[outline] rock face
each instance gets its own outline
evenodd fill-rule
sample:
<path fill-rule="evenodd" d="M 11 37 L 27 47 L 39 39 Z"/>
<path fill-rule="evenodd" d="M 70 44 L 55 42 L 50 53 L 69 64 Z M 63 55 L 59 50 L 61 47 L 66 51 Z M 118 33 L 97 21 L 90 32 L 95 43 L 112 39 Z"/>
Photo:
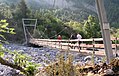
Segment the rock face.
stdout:
<path fill-rule="evenodd" d="M 52 49 L 45 47 L 37 48 L 24 46 L 12 44 L 8 44 L 10 45 L 4 45 L 4 47 L 12 51 L 15 50 L 17 50 L 23 53 L 23 54 L 27 54 L 27 55 L 32 57 L 31 63 L 32 62 L 33 62 L 41 64 L 41 67 L 47 66 L 49 64 L 57 60 L 58 57 L 56 56 L 58 56 L 62 53 L 56 49 Z M 85 63 L 91 60 L 91 56 L 88 56 L 82 55 L 78 53 L 69 53 L 72 54 L 74 56 L 73 63 L 76 64 L 85 65 Z M 0 69 L 0 76 L 19 76 L 17 71 L 6 66 L 2 65 L 0 65 L 0 67 L 3 67 L 1 68 Z M 7 59 L 5 58 L 9 58 L 9 61 L 12 62 L 13 62 L 12 57 L 13 56 L 11 56 L 6 53 L 5 52 L 5 57 L 3 58 Z M 95 63 L 99 63 L 97 62 L 101 61 L 101 57 L 95 57 L 94 60 L 95 58 Z M 65 52 L 64 54 L 64 58 L 67 58 L 67 56 Z"/>

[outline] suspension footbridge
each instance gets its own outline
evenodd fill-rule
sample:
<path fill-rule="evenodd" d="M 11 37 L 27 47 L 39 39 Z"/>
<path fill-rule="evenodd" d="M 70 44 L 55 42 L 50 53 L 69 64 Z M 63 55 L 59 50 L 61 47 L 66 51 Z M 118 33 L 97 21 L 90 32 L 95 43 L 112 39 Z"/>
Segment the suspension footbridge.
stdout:
<path fill-rule="evenodd" d="M 59 40 L 57 39 L 53 39 L 47 38 L 49 39 L 43 39 L 35 38 L 32 36 L 35 31 L 39 32 L 36 30 L 37 19 L 24 19 L 22 20 L 23 22 L 24 31 L 26 42 L 27 43 L 38 46 L 49 47 L 53 49 L 58 49 L 62 51 L 70 51 L 84 53 L 89 53 L 87 54 L 91 53 L 89 54 L 103 55 L 104 57 L 105 53 L 104 48 L 104 44 L 100 44 L 100 42 L 103 43 L 103 38 L 99 38 L 85 39 L 80 39 L 81 44 L 78 44 L 79 40 L 75 39 L 74 40 L 66 39 Z M 113 42 L 111 41 L 116 42 L 112 44 L 113 52 L 115 54 L 119 53 L 118 52 L 118 48 L 119 44 L 117 44 L 117 42 L 119 39 L 119 38 L 112 38 L 110 42 Z M 31 35 L 31 33 L 27 27 L 31 27 L 33 27 L 32 29 L 34 29 L 32 33 Z M 30 24 L 25 24 L 25 21 L 35 21 Z M 89 43 L 91 44 L 86 44 Z M 29 29 L 31 30 L 31 29 L 32 28 Z"/>
<path fill-rule="evenodd" d="M 71 51 L 76 52 L 87 53 L 92 54 L 93 53 L 97 55 L 101 55 L 104 56 L 105 54 L 104 48 L 104 44 L 100 44 L 96 42 L 104 41 L 103 40 L 103 38 L 98 38 L 86 39 L 82 39 L 80 40 L 81 42 L 80 46 L 78 43 L 79 40 L 75 39 L 77 40 L 70 40 L 62 39 L 64 40 L 50 39 L 37 39 L 33 38 L 31 39 L 30 39 L 29 43 L 35 45 L 40 46 L 49 47 L 53 49 L 58 49 L 62 51 Z M 119 53 L 118 52 L 118 48 L 119 44 L 115 43 L 116 44 L 112 44 L 113 52 L 115 54 Z M 111 39 L 111 41 L 115 41 L 119 40 L 119 38 L 115 38 Z M 86 42 L 92 42 L 90 44 L 86 44 Z M 74 41 L 75 43 L 76 44 L 73 43 Z"/>

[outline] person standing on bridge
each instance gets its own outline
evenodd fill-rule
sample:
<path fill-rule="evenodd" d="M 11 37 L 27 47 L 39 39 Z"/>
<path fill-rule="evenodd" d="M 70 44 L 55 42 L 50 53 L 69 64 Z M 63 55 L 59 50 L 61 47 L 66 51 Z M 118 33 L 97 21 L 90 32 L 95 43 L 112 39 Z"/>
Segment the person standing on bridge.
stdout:
<path fill-rule="evenodd" d="M 73 34 L 71 34 L 70 39 L 77 39 L 77 37 L 75 33 Z M 71 42 L 75 44 L 77 42 Z"/>
<path fill-rule="evenodd" d="M 57 39 L 60 40 L 62 39 L 61 35 L 58 35 Z"/>
<path fill-rule="evenodd" d="M 74 40 L 77 39 L 77 34 L 76 33 L 72 33 L 70 37 L 70 39 Z M 72 45 L 70 47 L 73 49 L 75 49 L 75 44 L 76 42 L 75 41 L 71 41 Z"/>
<path fill-rule="evenodd" d="M 57 39 L 59 40 L 59 47 L 63 48 L 61 46 L 61 39 L 62 39 L 61 35 L 58 35 Z"/>
<path fill-rule="evenodd" d="M 79 48 L 81 49 L 80 45 L 81 43 L 80 39 L 82 39 L 82 37 L 78 32 L 77 36 Z"/>

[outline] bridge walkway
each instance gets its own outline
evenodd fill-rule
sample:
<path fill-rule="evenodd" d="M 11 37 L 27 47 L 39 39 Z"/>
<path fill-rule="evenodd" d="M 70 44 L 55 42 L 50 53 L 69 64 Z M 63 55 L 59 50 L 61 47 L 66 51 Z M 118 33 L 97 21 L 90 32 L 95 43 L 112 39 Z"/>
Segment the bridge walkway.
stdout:
<path fill-rule="evenodd" d="M 76 40 L 67 40 L 63 39 L 65 40 L 50 39 L 37 39 L 34 38 L 30 39 L 29 43 L 40 46 L 49 47 L 53 49 L 59 49 L 61 51 L 79 52 L 82 53 L 93 54 L 103 56 L 105 56 L 104 45 L 105 44 L 99 44 L 98 42 L 98 44 L 95 42 L 103 41 L 103 39 L 101 38 L 85 39 L 82 39 L 79 41 L 83 42 L 79 45 L 77 42 L 78 42 L 77 38 Z M 114 54 L 118 53 L 119 55 L 118 49 L 119 49 L 118 45 L 119 47 L 119 44 L 115 43 L 116 44 L 112 44 L 113 52 Z M 117 39 L 114 38 L 110 40 L 113 40 L 111 41 L 119 40 L 119 39 L 115 38 Z M 91 42 L 91 44 L 86 44 L 86 42 Z M 75 44 L 71 43 L 73 42 L 76 42 Z M 81 46 L 81 50 L 80 48 Z"/>

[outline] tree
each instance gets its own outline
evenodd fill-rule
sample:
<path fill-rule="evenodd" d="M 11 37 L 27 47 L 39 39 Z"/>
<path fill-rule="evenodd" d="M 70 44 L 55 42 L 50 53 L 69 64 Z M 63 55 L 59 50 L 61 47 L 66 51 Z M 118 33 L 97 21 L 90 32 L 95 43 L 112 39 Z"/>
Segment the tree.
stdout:
<path fill-rule="evenodd" d="M 84 26 L 80 23 L 76 21 L 71 20 L 71 21 L 64 23 L 67 25 L 78 33 L 78 32 L 82 32 L 82 27 Z"/>
<path fill-rule="evenodd" d="M 89 14 L 88 20 L 85 20 L 84 23 L 83 31 L 84 31 L 86 39 L 87 38 L 94 38 L 99 37 L 97 38 L 101 37 L 100 26 L 99 28 L 99 23 L 96 18 L 90 15 Z"/>
<path fill-rule="evenodd" d="M 112 37 L 117 37 L 118 39 L 119 35 L 119 29 L 118 29 L 114 27 L 112 27 L 110 31 L 111 33 L 111 37 L 114 38 Z"/>
<path fill-rule="evenodd" d="M 49 10 L 37 11 L 39 10 L 35 11 L 33 17 L 37 19 L 38 20 L 37 23 L 37 31 L 38 29 L 41 34 L 42 32 L 43 38 L 57 38 L 57 35 L 60 34 L 64 37 L 62 38 L 68 38 L 69 34 L 69 32 L 65 32 L 68 30 L 65 28 L 64 22 L 58 18 L 53 15 L 55 14 L 51 11 Z"/>
<path fill-rule="evenodd" d="M 25 2 L 25 0 L 21 0 L 19 4 L 17 5 L 15 14 L 17 17 L 17 19 L 28 18 L 28 16 L 30 12 L 30 11 Z"/>
<path fill-rule="evenodd" d="M 9 19 L 13 17 L 12 14 L 10 7 L 6 4 L 4 3 L 0 3 L 0 19 Z"/>
<path fill-rule="evenodd" d="M 16 6 L 15 11 L 13 11 L 13 16 L 14 22 L 16 26 L 14 27 L 16 30 L 16 36 L 14 36 L 14 39 L 18 41 L 22 42 L 26 39 L 24 39 L 23 27 L 22 24 L 23 26 L 22 22 L 22 18 L 28 18 L 30 13 L 30 11 L 25 2 L 25 0 L 21 0 Z"/>
<path fill-rule="evenodd" d="M 30 10 L 27 6 L 25 2 L 25 0 L 21 0 L 19 3 L 18 5 L 17 3 L 17 5 L 14 12 L 13 11 L 14 21 L 16 21 L 18 26 L 20 26 L 19 29 L 21 27 L 22 23 L 22 18 L 28 18 L 30 13 Z"/>

